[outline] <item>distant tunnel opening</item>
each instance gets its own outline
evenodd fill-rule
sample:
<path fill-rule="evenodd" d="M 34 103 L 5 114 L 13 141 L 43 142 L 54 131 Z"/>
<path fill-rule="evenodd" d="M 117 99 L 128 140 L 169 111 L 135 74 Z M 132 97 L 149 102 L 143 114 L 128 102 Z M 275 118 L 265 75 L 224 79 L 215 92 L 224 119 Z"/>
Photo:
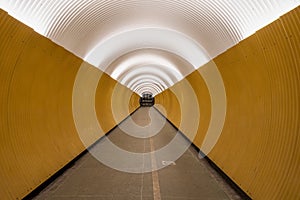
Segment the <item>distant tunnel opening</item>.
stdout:
<path fill-rule="evenodd" d="M 140 106 L 143 107 L 150 107 L 154 105 L 155 103 L 155 98 L 154 98 L 152 93 L 144 93 L 143 93 L 141 98 L 140 96 Z"/>

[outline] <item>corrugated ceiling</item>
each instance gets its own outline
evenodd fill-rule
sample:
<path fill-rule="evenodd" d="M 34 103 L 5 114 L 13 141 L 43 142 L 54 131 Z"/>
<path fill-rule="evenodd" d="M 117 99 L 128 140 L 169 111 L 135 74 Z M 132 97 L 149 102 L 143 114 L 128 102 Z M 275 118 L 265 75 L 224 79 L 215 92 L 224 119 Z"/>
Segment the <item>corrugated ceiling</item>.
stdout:
<path fill-rule="evenodd" d="M 39 33 L 47 37 L 102 70 L 107 72 L 118 81 L 128 86 L 133 90 L 139 92 L 149 91 L 156 94 L 167 88 L 210 60 L 271 22 L 300 4 L 300 0 L 176 0 L 39 0 L 1 0 L 0 7 L 5 10 L 11 15 L 34 29 Z M 157 59 L 162 59 L 158 52 L 168 52 L 164 62 L 157 63 Z M 153 68 L 152 72 L 161 70 L 161 73 L 149 73 L 149 68 Z M 179 64 L 177 60 L 185 60 L 186 65 Z M 123 59 L 118 66 L 115 61 L 122 57 Z M 135 63 L 131 60 L 135 58 Z"/>

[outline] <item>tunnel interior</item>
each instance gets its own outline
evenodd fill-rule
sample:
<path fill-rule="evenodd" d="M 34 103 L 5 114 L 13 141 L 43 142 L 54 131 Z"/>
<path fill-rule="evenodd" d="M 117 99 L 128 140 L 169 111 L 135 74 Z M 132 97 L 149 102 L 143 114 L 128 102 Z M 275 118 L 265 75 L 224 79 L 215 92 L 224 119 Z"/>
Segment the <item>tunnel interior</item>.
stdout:
<path fill-rule="evenodd" d="M 146 117 L 157 116 L 158 123 L 165 119 L 181 133 L 187 141 L 201 152 L 200 156 L 207 158 L 232 182 L 251 199 L 299 199 L 300 178 L 299 163 L 300 147 L 299 143 L 300 125 L 300 1 L 289 0 L 191 1 L 146 1 L 88 0 L 67 1 L 3 0 L 0 4 L 0 197 L 6 199 L 22 199 L 29 195 L 84 152 L 105 139 L 112 130 L 126 131 L 128 122 L 138 133 L 144 133 L 142 127 L 135 124 L 135 117 L 148 121 L 140 111 L 150 109 Z M 150 144 L 153 136 L 147 132 Z M 172 165 L 172 159 L 162 160 Z M 159 123 L 152 127 L 164 127 Z M 130 135 L 136 131 L 127 131 Z"/>

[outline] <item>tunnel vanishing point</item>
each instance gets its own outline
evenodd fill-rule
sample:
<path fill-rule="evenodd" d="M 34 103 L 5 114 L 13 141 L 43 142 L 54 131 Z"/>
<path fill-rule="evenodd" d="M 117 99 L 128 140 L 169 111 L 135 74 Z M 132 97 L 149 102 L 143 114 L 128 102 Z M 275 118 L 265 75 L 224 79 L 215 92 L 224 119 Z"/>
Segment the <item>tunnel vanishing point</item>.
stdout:
<path fill-rule="evenodd" d="M 176 1 L 132 0 L 52 0 L 48 1 L 22 0 L 1 0 L 0 7 L 0 199 L 20 199 L 25 198 L 115 128 L 140 107 L 141 96 L 147 94 L 154 98 L 150 106 L 165 116 L 204 157 L 210 160 L 242 191 L 252 199 L 264 200 L 273 199 L 300 200 L 300 9 L 298 0 L 208 0 L 198 1 L 188 0 Z M 149 153 L 151 165 L 147 173 L 161 170 L 153 167 L 153 154 Z M 110 161 L 116 156 L 109 153 L 111 160 L 103 161 L 105 165 L 114 165 L 115 170 L 118 166 Z M 175 163 L 181 154 L 172 158 L 170 164 Z M 123 158 L 131 160 L 131 155 L 124 154 Z"/>

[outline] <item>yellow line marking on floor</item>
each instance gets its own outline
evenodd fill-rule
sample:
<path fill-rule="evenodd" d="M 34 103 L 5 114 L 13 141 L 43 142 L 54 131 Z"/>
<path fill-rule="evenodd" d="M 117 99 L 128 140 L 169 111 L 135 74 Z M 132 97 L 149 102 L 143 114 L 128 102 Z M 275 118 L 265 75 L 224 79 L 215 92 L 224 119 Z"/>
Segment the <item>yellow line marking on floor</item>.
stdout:
<path fill-rule="evenodd" d="M 161 200 L 161 195 L 160 191 L 159 178 L 158 173 L 156 169 L 157 167 L 156 162 L 156 158 L 154 153 L 155 149 L 154 148 L 153 140 L 154 139 L 150 138 L 151 155 L 152 171 L 152 176 L 153 188 L 153 192 L 154 200 Z"/>

